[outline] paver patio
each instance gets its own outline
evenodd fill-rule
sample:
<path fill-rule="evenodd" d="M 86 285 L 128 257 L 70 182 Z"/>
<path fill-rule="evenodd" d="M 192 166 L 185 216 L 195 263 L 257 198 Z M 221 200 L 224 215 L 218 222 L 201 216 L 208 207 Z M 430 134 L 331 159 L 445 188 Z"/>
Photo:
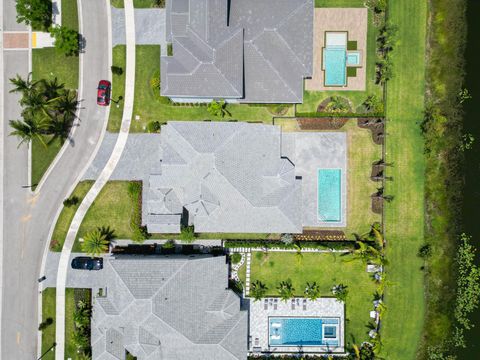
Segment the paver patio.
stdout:
<path fill-rule="evenodd" d="M 314 51 L 313 74 L 312 79 L 305 79 L 305 89 L 314 91 L 323 90 L 357 90 L 362 91 L 366 89 L 366 66 L 367 46 L 366 41 L 367 37 L 368 17 L 368 8 L 316 8 L 314 15 Z M 357 72 L 356 77 L 348 77 L 346 87 L 324 87 L 324 72 L 322 69 L 322 50 L 324 46 L 325 38 L 325 32 L 333 32 L 335 31 L 348 31 L 348 41 L 357 41 L 357 48 L 361 53 L 361 67 L 357 68 Z"/>

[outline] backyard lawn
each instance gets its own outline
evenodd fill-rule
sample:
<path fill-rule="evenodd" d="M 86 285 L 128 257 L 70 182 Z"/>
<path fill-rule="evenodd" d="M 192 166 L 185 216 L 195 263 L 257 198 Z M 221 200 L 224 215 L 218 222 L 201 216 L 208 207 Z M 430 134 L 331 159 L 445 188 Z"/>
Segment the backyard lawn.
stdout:
<path fill-rule="evenodd" d="M 232 116 L 218 117 L 213 117 L 207 110 L 207 106 L 175 106 L 154 92 L 150 84 L 152 78 L 160 75 L 160 47 L 156 45 L 136 45 L 136 63 L 135 98 L 131 131 L 136 132 L 144 132 L 147 123 L 151 121 L 158 121 L 162 123 L 171 120 L 205 120 L 226 121 L 234 119 L 236 120 L 271 123 L 274 115 L 274 105 L 268 106 L 252 106 L 244 104 L 233 104 L 226 106 Z M 109 131 L 118 131 L 119 125 L 109 124 Z M 138 115 L 139 120 L 135 120 Z M 113 122 L 111 117 L 109 122 Z"/>
<path fill-rule="evenodd" d="M 63 245 L 69 228 L 75 214 L 81 202 L 93 184 L 93 181 L 81 181 L 76 187 L 72 193 L 70 197 L 76 196 L 79 200 L 77 205 L 73 205 L 69 207 L 64 206 L 57 221 L 51 240 L 50 245 L 50 250 L 58 252 L 62 250 Z"/>
<path fill-rule="evenodd" d="M 295 290 L 295 296 L 304 296 L 303 291 L 307 283 L 316 282 L 321 289 L 321 296 L 332 297 L 331 289 L 334 285 L 343 284 L 347 286 L 349 291 L 346 303 L 345 345 L 348 349 L 353 344 L 359 345 L 368 339 L 368 330 L 367 325 L 370 320 L 369 312 L 373 309 L 373 299 L 377 286 L 366 271 L 366 265 L 359 260 L 353 260 L 350 255 L 342 256 L 329 253 L 303 253 L 303 259 L 299 262 L 295 253 L 264 252 L 253 252 L 251 266 L 251 282 L 258 280 L 265 284 L 268 288 L 267 292 L 268 296 L 278 296 L 276 288 L 280 282 L 290 279 Z"/>
<path fill-rule="evenodd" d="M 413 0 L 389 1 L 389 16 L 392 22 L 398 26 L 398 45 L 393 51 L 394 76 L 387 86 L 387 161 L 395 164 L 387 170 L 388 176 L 393 176 L 393 181 L 387 182 L 387 193 L 395 197 L 391 204 L 386 205 L 386 224 L 387 258 L 390 264 L 387 268 L 389 279 L 394 285 L 387 288 L 386 303 L 388 310 L 382 323 L 382 334 L 383 346 L 382 357 L 393 360 L 410 360 L 415 358 L 421 337 L 425 310 L 423 273 L 420 269 L 422 262 L 416 255 L 424 240 L 424 168 L 423 139 L 420 132 L 420 124 L 423 118 L 425 82 L 425 46 L 427 7 L 427 2 Z"/>
<path fill-rule="evenodd" d="M 373 17 L 371 11 L 368 11 L 368 18 L 367 45 L 367 56 L 366 91 L 305 91 L 303 104 L 297 104 L 297 115 L 302 113 L 315 112 L 319 104 L 328 97 L 335 96 L 341 96 L 349 99 L 353 106 L 353 112 L 358 108 L 369 95 L 376 95 L 380 100 L 383 96 L 382 91 L 383 91 L 382 86 L 375 84 L 376 41 L 377 29 L 373 23 Z M 321 6 L 333 6 L 342 7 L 345 2 L 345 6 L 351 6 L 358 7 L 363 6 L 363 1 L 351 0 L 341 1 L 337 0 L 321 1 L 317 0 L 316 5 L 317 7 L 319 2 L 327 4 Z"/>
<path fill-rule="evenodd" d="M 67 56 L 60 54 L 53 48 L 45 48 L 41 49 L 32 49 L 32 79 L 34 80 L 58 78 L 59 83 L 64 83 L 66 88 L 74 89 L 78 89 L 79 71 L 79 60 L 78 56 Z M 31 144 L 32 148 L 31 182 L 33 191 L 40 181 L 43 175 L 60 150 L 63 144 L 60 140 L 55 140 L 46 148 L 38 139 L 34 139 Z M 78 31 L 78 25 L 77 0 L 62 0 L 62 24 Z M 49 140 L 45 138 L 45 143 Z"/>
<path fill-rule="evenodd" d="M 121 239 L 131 239 L 133 235 L 133 230 L 130 224 L 131 217 L 135 206 L 130 197 L 128 191 L 128 181 L 109 181 L 101 191 L 87 212 L 80 227 L 77 238 L 83 237 L 88 232 L 102 226 L 109 226 L 115 233 L 116 238 Z M 73 248 L 74 252 L 82 250 L 80 244 L 78 238 Z"/>
<path fill-rule="evenodd" d="M 46 329 L 42 331 L 42 341 L 41 350 L 43 355 L 50 348 L 51 348 L 55 341 L 55 336 L 56 296 L 56 288 L 47 288 L 42 291 L 42 322 L 49 318 L 54 320 L 52 324 L 46 327 Z M 43 360 L 55 360 L 55 351 L 48 351 L 48 353 L 43 356 Z"/>
<path fill-rule="evenodd" d="M 363 234 L 370 230 L 370 226 L 375 222 L 381 222 L 381 215 L 373 212 L 371 208 L 371 195 L 376 192 L 382 183 L 370 180 L 372 167 L 372 163 L 381 159 L 382 153 L 382 147 L 373 142 L 370 130 L 359 128 L 356 119 L 352 119 L 338 131 L 347 131 L 347 137 L 348 156 L 347 169 L 348 174 L 347 193 L 347 228 L 337 228 L 345 232 L 347 239 L 354 239 L 353 234 Z M 274 124 L 282 126 L 283 131 L 301 131 L 295 119 L 276 119 Z M 328 228 L 332 230 L 336 228 Z"/>
<path fill-rule="evenodd" d="M 122 120 L 124 101 L 123 99 L 125 94 L 125 81 L 126 59 L 126 45 L 117 45 L 112 50 L 112 65 L 122 69 L 122 73 L 118 74 L 112 73 L 112 101 L 110 107 L 109 119 L 108 123 L 107 130 L 111 132 L 119 132 Z"/>

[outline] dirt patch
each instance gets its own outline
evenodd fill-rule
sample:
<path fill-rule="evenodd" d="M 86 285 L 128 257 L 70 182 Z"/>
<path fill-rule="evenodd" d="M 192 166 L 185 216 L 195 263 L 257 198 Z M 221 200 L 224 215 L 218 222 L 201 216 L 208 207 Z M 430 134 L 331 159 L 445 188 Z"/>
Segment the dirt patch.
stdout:
<path fill-rule="evenodd" d="M 383 208 L 383 199 L 375 194 L 373 194 L 371 200 L 372 198 L 372 211 L 377 214 L 382 214 Z"/>
<path fill-rule="evenodd" d="M 379 145 L 383 145 L 384 139 L 384 118 L 375 118 L 358 118 L 357 123 L 360 128 L 369 129 L 372 134 L 372 138 L 375 144 Z"/>
<path fill-rule="evenodd" d="M 345 232 L 338 230 L 304 230 L 302 234 L 295 235 L 294 238 L 296 240 L 304 240 L 302 241 L 311 240 L 320 240 L 337 241 L 341 241 L 346 240 Z"/>
<path fill-rule="evenodd" d="M 341 128 L 348 122 L 348 118 L 338 117 L 323 117 L 319 118 L 296 118 L 301 130 L 337 130 Z"/>

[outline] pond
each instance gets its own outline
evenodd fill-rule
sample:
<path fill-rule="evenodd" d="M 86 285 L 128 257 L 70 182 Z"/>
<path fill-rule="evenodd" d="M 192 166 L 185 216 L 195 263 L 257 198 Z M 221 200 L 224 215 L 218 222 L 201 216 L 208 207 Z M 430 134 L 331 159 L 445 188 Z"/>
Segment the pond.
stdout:
<path fill-rule="evenodd" d="M 464 131 L 473 135 L 475 139 L 474 145 L 472 149 L 466 152 L 466 163 L 465 184 L 463 204 L 463 213 L 464 231 L 472 236 L 472 241 L 476 248 L 480 250 L 480 222 L 478 217 L 478 213 L 480 201 L 480 129 L 480 108 L 478 104 L 480 100 L 480 68 L 478 64 L 478 59 L 480 55 L 480 46 L 478 40 L 480 36 L 480 23 L 477 16 L 480 12 L 480 2 L 477 0 L 469 0 L 467 13 L 468 27 L 468 33 L 466 55 L 467 64 L 466 71 L 466 87 L 470 92 L 473 98 L 465 103 Z M 480 309 L 478 309 L 473 316 L 475 327 L 466 334 L 468 347 L 459 353 L 459 359 L 470 360 L 478 359 L 479 355 L 480 345 Z"/>

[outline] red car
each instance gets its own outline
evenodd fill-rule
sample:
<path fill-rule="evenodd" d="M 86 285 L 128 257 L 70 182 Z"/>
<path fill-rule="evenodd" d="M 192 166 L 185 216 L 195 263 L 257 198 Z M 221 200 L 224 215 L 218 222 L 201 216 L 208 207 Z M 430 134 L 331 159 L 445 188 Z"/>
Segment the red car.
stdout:
<path fill-rule="evenodd" d="M 101 106 L 107 106 L 110 104 L 110 100 L 111 84 L 109 81 L 105 80 L 100 80 L 100 81 L 97 88 L 97 104 Z"/>

